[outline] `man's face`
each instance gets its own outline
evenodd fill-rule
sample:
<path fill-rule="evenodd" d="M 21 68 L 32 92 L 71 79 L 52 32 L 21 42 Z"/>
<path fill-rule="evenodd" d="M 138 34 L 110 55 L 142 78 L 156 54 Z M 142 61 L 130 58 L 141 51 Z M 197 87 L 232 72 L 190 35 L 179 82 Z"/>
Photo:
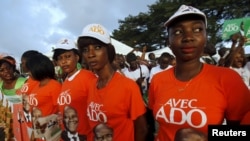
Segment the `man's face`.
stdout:
<path fill-rule="evenodd" d="M 95 132 L 95 141 L 112 141 L 113 135 L 113 134 L 112 130 L 108 129 L 108 128 L 101 124 L 99 125 L 98 126 Z"/>
<path fill-rule="evenodd" d="M 129 63 L 131 71 L 132 70 L 136 70 L 138 68 L 138 64 L 137 60 L 136 60 L 129 62 Z"/>
<path fill-rule="evenodd" d="M 78 123 L 78 118 L 77 114 L 75 110 L 71 108 L 67 108 L 64 112 L 63 122 L 66 129 L 72 133 L 75 133 L 77 129 Z"/>
<path fill-rule="evenodd" d="M 30 106 L 28 101 L 29 99 L 28 95 L 23 95 L 23 107 L 24 111 L 28 113 L 30 109 Z"/>
<path fill-rule="evenodd" d="M 163 69 L 167 68 L 169 65 L 169 59 L 167 57 L 163 57 L 162 59 L 161 57 L 161 60 L 159 64 L 160 64 L 160 68 Z"/>

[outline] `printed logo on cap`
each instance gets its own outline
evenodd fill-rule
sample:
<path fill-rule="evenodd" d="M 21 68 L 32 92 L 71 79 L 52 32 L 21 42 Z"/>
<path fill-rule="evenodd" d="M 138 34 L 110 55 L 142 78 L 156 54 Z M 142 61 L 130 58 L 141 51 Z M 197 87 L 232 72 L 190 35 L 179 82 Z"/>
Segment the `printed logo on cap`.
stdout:
<path fill-rule="evenodd" d="M 186 6 L 188 7 L 183 7 L 183 9 L 186 9 L 182 12 L 189 11 L 197 12 L 193 7 L 189 6 Z"/>
<path fill-rule="evenodd" d="M 178 17 L 189 14 L 194 14 L 199 15 L 203 17 L 205 21 L 205 25 L 207 26 L 207 21 L 206 16 L 203 12 L 198 9 L 191 6 L 183 5 L 165 22 L 164 26 L 166 26 L 167 27 L 172 21 Z"/>
<path fill-rule="evenodd" d="M 55 49 L 62 49 L 69 50 L 77 48 L 76 47 L 76 45 L 73 40 L 65 38 L 63 38 L 59 40 L 55 46 Z"/>
<path fill-rule="evenodd" d="M 61 41 L 61 44 L 69 44 L 68 39 L 65 39 Z"/>
<path fill-rule="evenodd" d="M 89 31 L 101 34 L 102 35 L 106 34 L 105 33 L 105 30 L 99 25 L 92 25 L 94 26 L 90 27 Z"/>

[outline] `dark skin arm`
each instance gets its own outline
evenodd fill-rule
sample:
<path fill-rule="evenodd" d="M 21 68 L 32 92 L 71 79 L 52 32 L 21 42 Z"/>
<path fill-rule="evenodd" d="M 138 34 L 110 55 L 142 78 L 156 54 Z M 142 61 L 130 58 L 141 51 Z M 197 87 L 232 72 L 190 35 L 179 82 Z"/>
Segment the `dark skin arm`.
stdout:
<path fill-rule="evenodd" d="M 135 141 L 145 141 L 146 139 L 146 135 L 148 131 L 147 128 L 147 124 L 145 115 L 142 115 L 138 117 L 134 122 L 134 135 Z"/>
<path fill-rule="evenodd" d="M 142 50 L 141 59 L 141 60 L 145 60 L 146 50 L 147 50 L 147 46 L 144 46 Z"/>
<path fill-rule="evenodd" d="M 244 48 L 243 47 L 246 41 L 246 37 L 238 35 L 239 34 L 236 34 L 231 37 L 232 43 L 231 50 L 230 48 L 230 53 L 226 59 L 225 58 L 225 63 L 227 67 L 231 66 L 233 62 L 234 55 L 239 52 L 244 51 Z M 236 47 L 237 42 L 238 42 L 238 46 Z M 239 38 L 239 43 L 238 41 Z"/>

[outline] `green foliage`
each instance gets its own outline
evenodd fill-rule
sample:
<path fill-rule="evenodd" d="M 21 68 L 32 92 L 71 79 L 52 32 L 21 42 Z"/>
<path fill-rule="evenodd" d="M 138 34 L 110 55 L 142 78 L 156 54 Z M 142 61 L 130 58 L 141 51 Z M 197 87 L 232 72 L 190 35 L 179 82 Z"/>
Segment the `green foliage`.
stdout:
<path fill-rule="evenodd" d="M 239 18 L 250 16 L 250 0 L 205 0 L 207 1 L 199 0 L 158 0 L 153 4 L 148 6 L 149 11 L 145 13 L 140 13 L 136 16 L 132 16 L 130 15 L 123 20 L 118 21 L 119 25 L 119 29 L 113 30 L 113 37 L 118 40 L 132 47 L 139 47 L 141 50 L 144 45 L 149 46 L 147 51 L 151 51 L 156 49 L 156 47 L 161 48 L 166 46 L 167 33 L 163 25 L 168 18 L 183 4 L 190 5 L 202 10 L 207 16 L 208 22 L 208 26 L 207 30 L 210 43 L 214 45 L 221 42 L 222 28 L 224 20 Z"/>

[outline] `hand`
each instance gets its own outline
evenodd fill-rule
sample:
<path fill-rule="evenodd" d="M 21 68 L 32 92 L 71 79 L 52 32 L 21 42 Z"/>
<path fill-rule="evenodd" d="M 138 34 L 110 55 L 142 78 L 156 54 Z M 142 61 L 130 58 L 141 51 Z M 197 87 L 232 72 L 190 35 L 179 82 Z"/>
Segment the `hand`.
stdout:
<path fill-rule="evenodd" d="M 145 77 L 140 77 L 136 80 L 137 84 L 141 84 L 143 82 Z"/>
<path fill-rule="evenodd" d="M 245 36 L 240 36 L 242 37 L 238 37 L 240 38 L 239 42 L 239 46 L 243 46 L 247 41 L 247 37 Z"/>
<path fill-rule="evenodd" d="M 236 33 L 232 35 L 231 38 L 231 39 L 233 43 L 237 43 L 237 40 L 242 36 L 238 33 Z"/>

